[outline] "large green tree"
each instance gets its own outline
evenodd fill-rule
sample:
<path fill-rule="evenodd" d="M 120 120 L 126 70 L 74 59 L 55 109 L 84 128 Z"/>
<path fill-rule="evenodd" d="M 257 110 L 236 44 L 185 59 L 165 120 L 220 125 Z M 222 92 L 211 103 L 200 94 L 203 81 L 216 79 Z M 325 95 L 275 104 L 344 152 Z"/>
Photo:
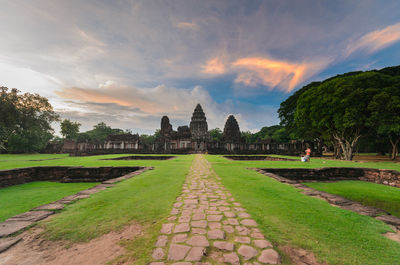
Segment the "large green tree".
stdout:
<path fill-rule="evenodd" d="M 222 138 L 223 133 L 221 129 L 220 128 L 217 128 L 209 130 L 209 134 L 210 134 L 212 140 L 215 141 L 220 141 Z"/>
<path fill-rule="evenodd" d="M 391 159 L 394 160 L 396 159 L 398 152 L 398 145 L 400 141 L 400 76 L 396 76 L 398 77 L 393 77 L 393 85 L 391 86 L 384 87 L 374 96 L 369 105 L 369 109 L 371 112 L 371 124 L 376 130 L 378 136 L 384 136 L 388 138 L 391 145 Z"/>
<path fill-rule="evenodd" d="M 354 72 L 328 79 L 304 91 L 296 100 L 296 105 L 291 126 L 296 130 L 304 135 L 313 134 L 319 134 L 323 137 L 331 137 L 335 143 L 339 145 L 342 151 L 344 159 L 351 160 L 353 156 L 354 149 L 360 138 L 374 131 L 378 127 L 377 119 L 373 120 L 373 107 L 370 105 L 378 100 L 377 96 L 384 90 L 392 90 L 393 86 L 398 85 L 398 79 L 385 73 L 378 71 L 371 71 L 367 72 Z M 386 125 L 390 124 L 393 120 L 395 112 L 382 109 L 375 112 L 382 114 L 388 115 Z"/>
<path fill-rule="evenodd" d="M 5 87 L 0 87 L 0 147 L 9 151 L 16 152 L 25 152 L 38 151 L 45 148 L 52 136 L 53 130 L 51 127 L 52 122 L 58 121 L 59 117 L 54 111 L 48 99 L 37 94 L 26 93 L 22 94 L 18 89 L 9 89 Z"/>
<path fill-rule="evenodd" d="M 303 94 L 309 90 L 320 85 L 322 82 L 313 82 L 303 87 L 297 91 L 291 96 L 280 104 L 280 108 L 278 110 L 278 114 L 281 121 L 280 125 L 285 127 L 285 128 L 291 139 L 313 140 L 321 135 L 319 131 L 312 131 L 309 129 L 299 127 L 295 119 L 295 115 L 299 98 Z"/>
<path fill-rule="evenodd" d="M 90 141 L 99 142 L 103 142 L 107 137 L 108 136 L 114 134 L 122 134 L 125 132 L 121 129 L 114 129 L 107 125 L 103 122 L 101 122 L 96 125 L 94 125 L 93 129 L 89 131 L 86 132 L 86 133 L 89 137 Z"/>
<path fill-rule="evenodd" d="M 61 134 L 67 139 L 75 139 L 77 138 L 79 133 L 79 129 L 81 125 L 79 122 L 73 122 L 68 119 L 64 119 L 61 123 L 60 125 L 61 129 Z"/>

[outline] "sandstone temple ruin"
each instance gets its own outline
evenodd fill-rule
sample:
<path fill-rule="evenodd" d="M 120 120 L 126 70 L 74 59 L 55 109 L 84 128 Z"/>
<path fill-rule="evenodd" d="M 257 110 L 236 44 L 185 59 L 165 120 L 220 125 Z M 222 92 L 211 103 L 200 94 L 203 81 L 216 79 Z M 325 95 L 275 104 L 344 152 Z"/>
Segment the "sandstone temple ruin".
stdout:
<path fill-rule="evenodd" d="M 149 143 L 141 142 L 139 135 L 135 134 L 109 135 L 103 143 L 80 142 L 66 141 L 62 151 L 78 155 L 118 153 L 187 153 L 198 152 L 221 153 L 276 153 L 285 154 L 296 153 L 304 149 L 303 143 L 275 143 L 270 139 L 260 140 L 255 143 L 246 143 L 242 136 L 238 122 L 232 114 L 227 118 L 221 138 L 217 140 L 212 138 L 209 133 L 206 116 L 200 104 L 198 103 L 193 112 L 189 126 L 178 126 L 176 132 L 173 128 L 167 115 L 162 117 L 161 122 L 160 134 L 153 143 Z"/>

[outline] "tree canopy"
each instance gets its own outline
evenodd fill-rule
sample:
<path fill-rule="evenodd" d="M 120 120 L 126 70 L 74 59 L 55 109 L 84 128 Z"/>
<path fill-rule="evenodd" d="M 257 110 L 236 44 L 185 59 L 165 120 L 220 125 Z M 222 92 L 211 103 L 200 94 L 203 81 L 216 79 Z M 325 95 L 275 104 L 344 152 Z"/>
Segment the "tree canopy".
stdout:
<path fill-rule="evenodd" d="M 64 119 L 61 123 L 61 134 L 67 139 L 77 139 L 79 132 L 79 128 L 81 125 L 81 124 L 77 122 L 73 122 L 68 119 Z"/>
<path fill-rule="evenodd" d="M 116 128 L 112 128 L 103 122 L 101 122 L 95 125 L 94 125 L 93 129 L 86 132 L 80 133 L 77 136 L 78 143 L 79 142 L 83 142 L 88 141 L 101 143 L 110 135 L 124 134 L 127 133 L 129 134 L 131 132 L 124 132 L 124 130 Z"/>
<path fill-rule="evenodd" d="M 330 78 L 322 82 L 314 82 L 302 88 L 282 103 L 278 112 L 281 119 L 281 124 L 286 126 L 290 132 L 304 139 L 315 138 L 330 138 L 340 146 L 345 159 L 351 160 L 356 144 L 361 137 L 378 130 L 386 134 L 398 137 L 399 97 L 400 74 L 399 67 L 390 67 L 379 71 L 353 72 Z"/>
<path fill-rule="evenodd" d="M 42 150 L 47 145 L 49 140 L 53 137 L 51 123 L 56 121 L 60 118 L 54 111 L 48 99 L 37 94 L 26 93 L 22 94 L 18 89 L 9 89 L 6 87 L 0 87 L 0 148 L 13 152 L 29 152 Z"/>
<path fill-rule="evenodd" d="M 223 133 L 221 129 L 220 128 L 216 128 L 211 130 L 210 129 L 209 133 L 211 137 L 212 140 L 215 141 L 220 141 L 222 139 Z"/>

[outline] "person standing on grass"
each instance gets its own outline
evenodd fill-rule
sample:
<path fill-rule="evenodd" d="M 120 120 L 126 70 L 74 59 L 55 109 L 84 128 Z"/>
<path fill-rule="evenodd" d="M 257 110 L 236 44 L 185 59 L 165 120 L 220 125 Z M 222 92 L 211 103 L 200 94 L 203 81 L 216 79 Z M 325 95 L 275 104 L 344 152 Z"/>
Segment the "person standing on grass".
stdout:
<path fill-rule="evenodd" d="M 311 150 L 308 146 L 306 150 L 305 149 L 306 156 L 305 157 L 307 162 L 310 161 Z"/>

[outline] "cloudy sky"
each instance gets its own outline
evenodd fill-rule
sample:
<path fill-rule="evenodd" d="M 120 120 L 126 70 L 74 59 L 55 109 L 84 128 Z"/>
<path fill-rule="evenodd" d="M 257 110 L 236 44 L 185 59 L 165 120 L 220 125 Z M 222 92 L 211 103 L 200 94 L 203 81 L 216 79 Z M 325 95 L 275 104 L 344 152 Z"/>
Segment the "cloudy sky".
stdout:
<path fill-rule="evenodd" d="M 153 133 L 160 125 L 161 116 L 168 115 L 174 128 L 189 124 L 192 112 L 197 103 L 201 103 L 206 113 L 210 128 L 223 128 L 226 117 L 230 114 L 236 115 L 242 130 L 256 131 L 262 127 L 280 123 L 276 112 L 280 103 L 305 84 L 349 71 L 376 69 L 400 64 L 400 1 L 346 0 L 287 0 L 245 1 L 225 0 L 200 1 L 180 0 L 80 0 L 0 0 L 0 86 L 14 87 L 26 92 L 38 93 L 49 98 L 53 106 L 61 116 L 82 123 L 82 132 L 103 121 L 112 126 L 141 133 Z"/>

